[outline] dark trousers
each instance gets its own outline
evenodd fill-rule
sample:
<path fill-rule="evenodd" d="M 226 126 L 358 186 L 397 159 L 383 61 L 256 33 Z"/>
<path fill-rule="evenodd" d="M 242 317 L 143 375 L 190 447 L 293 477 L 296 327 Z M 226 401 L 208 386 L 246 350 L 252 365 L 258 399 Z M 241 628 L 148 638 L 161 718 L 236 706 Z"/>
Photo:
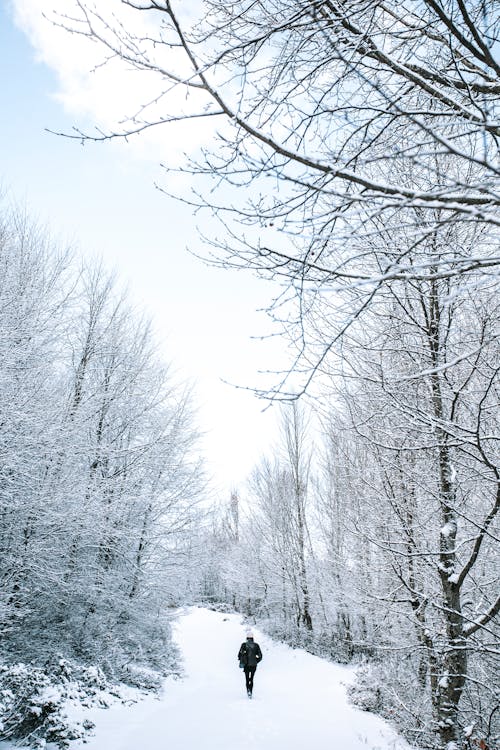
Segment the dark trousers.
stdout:
<path fill-rule="evenodd" d="M 245 666 L 244 669 L 246 684 L 247 693 L 248 692 L 252 693 L 253 689 L 253 682 L 255 673 L 257 666 Z"/>

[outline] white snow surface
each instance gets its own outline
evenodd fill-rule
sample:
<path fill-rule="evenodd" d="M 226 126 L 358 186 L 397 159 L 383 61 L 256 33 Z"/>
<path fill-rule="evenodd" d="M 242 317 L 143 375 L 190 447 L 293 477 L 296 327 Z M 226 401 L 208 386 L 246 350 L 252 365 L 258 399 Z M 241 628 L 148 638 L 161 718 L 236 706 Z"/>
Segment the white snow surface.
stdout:
<path fill-rule="evenodd" d="M 216 612 L 201 608 L 190 608 L 182 611 L 174 627 L 174 637 L 183 655 L 185 675 L 182 679 L 168 678 L 160 698 L 151 695 L 132 705 L 115 704 L 108 709 L 90 709 L 73 714 L 72 718 L 90 718 L 96 725 L 94 735 L 83 745 L 79 740 L 71 743 L 73 750 L 82 747 L 92 750 L 239 750 L 407 750 L 409 745 L 381 718 L 352 707 L 347 701 L 345 685 L 354 680 L 353 668 L 331 663 L 300 650 L 274 642 L 253 626 L 254 639 L 261 645 L 264 657 L 255 674 L 254 695 L 251 701 L 246 695 L 243 670 L 238 668 L 237 653 L 247 631 L 241 616 Z"/>

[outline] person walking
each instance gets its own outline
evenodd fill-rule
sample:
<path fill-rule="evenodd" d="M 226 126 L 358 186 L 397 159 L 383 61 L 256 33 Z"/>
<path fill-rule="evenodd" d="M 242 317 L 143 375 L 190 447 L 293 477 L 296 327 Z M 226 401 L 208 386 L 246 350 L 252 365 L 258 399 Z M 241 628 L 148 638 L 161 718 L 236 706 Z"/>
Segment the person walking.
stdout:
<path fill-rule="evenodd" d="M 244 670 L 247 693 L 248 697 L 252 697 L 253 690 L 254 676 L 258 665 L 262 659 L 262 652 L 259 644 L 255 642 L 252 631 L 248 630 L 246 634 L 246 641 L 241 644 L 238 654 L 238 658 L 240 665 Z"/>

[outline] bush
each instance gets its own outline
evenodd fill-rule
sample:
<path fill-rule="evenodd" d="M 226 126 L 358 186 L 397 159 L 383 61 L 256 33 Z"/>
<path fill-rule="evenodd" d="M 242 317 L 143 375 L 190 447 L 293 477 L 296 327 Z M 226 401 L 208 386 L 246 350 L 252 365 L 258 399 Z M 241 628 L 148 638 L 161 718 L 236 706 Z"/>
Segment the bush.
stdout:
<path fill-rule="evenodd" d="M 350 702 L 355 706 L 365 711 L 376 713 L 381 711 L 382 707 L 382 698 L 381 689 L 372 669 L 367 665 L 358 668 L 356 675 L 356 679 L 355 683 L 347 687 L 347 691 Z"/>
<path fill-rule="evenodd" d="M 70 740 L 82 738 L 93 725 L 89 722 L 70 722 L 64 710 L 64 706 L 68 696 L 64 682 L 56 681 L 44 671 L 38 668 L 21 664 L 0 667 L 0 739 L 9 739 L 20 741 L 33 747 L 44 747 L 48 741 L 62 748 L 68 748 Z"/>
<path fill-rule="evenodd" d="M 158 692 L 161 688 L 163 683 L 163 677 L 160 673 L 142 666 L 134 664 L 130 664 L 123 668 L 121 676 L 123 681 L 128 685 L 138 688 L 142 690 Z"/>

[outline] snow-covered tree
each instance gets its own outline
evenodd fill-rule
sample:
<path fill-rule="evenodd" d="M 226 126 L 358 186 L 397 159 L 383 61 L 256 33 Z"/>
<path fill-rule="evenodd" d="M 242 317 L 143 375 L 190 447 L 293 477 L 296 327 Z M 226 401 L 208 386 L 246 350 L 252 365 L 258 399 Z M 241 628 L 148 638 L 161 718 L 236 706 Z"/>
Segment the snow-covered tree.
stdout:
<path fill-rule="evenodd" d="M 212 123 L 215 140 L 184 168 L 196 177 L 191 202 L 209 208 L 225 226 L 212 240 L 215 263 L 252 269 L 260 275 L 277 279 L 287 286 L 271 307 L 271 313 L 291 334 L 297 346 L 293 380 L 275 386 L 288 397 L 305 388 L 338 339 L 397 278 L 419 278 L 431 270 L 440 277 L 474 278 L 478 270 L 487 275 L 499 267 L 496 236 L 486 234 L 471 253 L 443 251 L 436 256 L 426 239 L 451 224 L 498 227 L 498 103 L 500 67 L 497 60 L 498 10 L 493 0 L 407 0 L 306 0 L 275 0 L 268 2 L 204 0 L 188 10 L 172 0 L 124 0 L 115 4 L 116 16 L 89 0 L 75 0 L 75 16 L 59 20 L 63 26 L 101 43 L 106 61 L 121 60 L 150 79 L 154 96 L 115 130 L 82 136 L 99 139 L 127 136 L 154 127 L 166 129 L 188 119 L 204 128 L 203 144 Z M 325 298 L 335 299 L 334 322 L 323 335 L 303 328 L 303 313 Z M 378 242 L 386 226 L 405 226 L 415 246 L 428 249 L 412 258 L 397 236 Z M 133 22 L 134 11 L 145 30 L 140 34 Z M 285 310 L 287 300 L 298 305 L 294 314 Z M 120 24 L 120 8 L 128 11 Z"/>
<path fill-rule="evenodd" d="M 380 574 L 373 592 L 400 623 L 412 616 L 418 657 L 414 669 L 422 686 L 429 690 L 434 722 L 443 746 L 459 740 L 461 727 L 477 721 L 485 733 L 494 702 L 489 679 L 483 676 L 500 603 L 497 593 L 498 572 L 494 549 L 499 502 L 499 477 L 495 454 L 498 438 L 498 418 L 495 405 L 498 382 L 498 305 L 494 283 L 477 277 L 475 290 L 458 288 L 465 280 L 436 278 L 436 268 L 430 268 L 427 276 L 417 280 L 403 280 L 391 285 L 391 293 L 352 334 L 344 349 L 344 404 L 349 416 L 350 434 L 365 456 L 366 466 L 352 484 L 362 499 L 364 514 L 356 524 L 359 535 L 379 550 Z M 449 227 L 447 240 L 450 245 L 462 243 L 461 253 L 465 251 L 466 240 L 456 227 Z"/>
<path fill-rule="evenodd" d="M 0 449 L 0 549 L 2 658 L 27 658 L 39 663 L 58 652 L 88 662 L 104 663 L 109 672 L 121 673 L 129 659 L 160 665 L 168 656 L 165 608 L 184 597 L 183 569 L 198 515 L 196 507 L 203 490 L 203 471 L 195 450 L 197 436 L 189 391 L 171 377 L 157 355 L 149 324 L 139 317 L 100 266 L 78 270 L 65 254 L 57 254 L 46 237 L 17 215 L 3 214 L 0 241 L 2 276 L 0 315 L 0 416 L 2 425 Z"/>

